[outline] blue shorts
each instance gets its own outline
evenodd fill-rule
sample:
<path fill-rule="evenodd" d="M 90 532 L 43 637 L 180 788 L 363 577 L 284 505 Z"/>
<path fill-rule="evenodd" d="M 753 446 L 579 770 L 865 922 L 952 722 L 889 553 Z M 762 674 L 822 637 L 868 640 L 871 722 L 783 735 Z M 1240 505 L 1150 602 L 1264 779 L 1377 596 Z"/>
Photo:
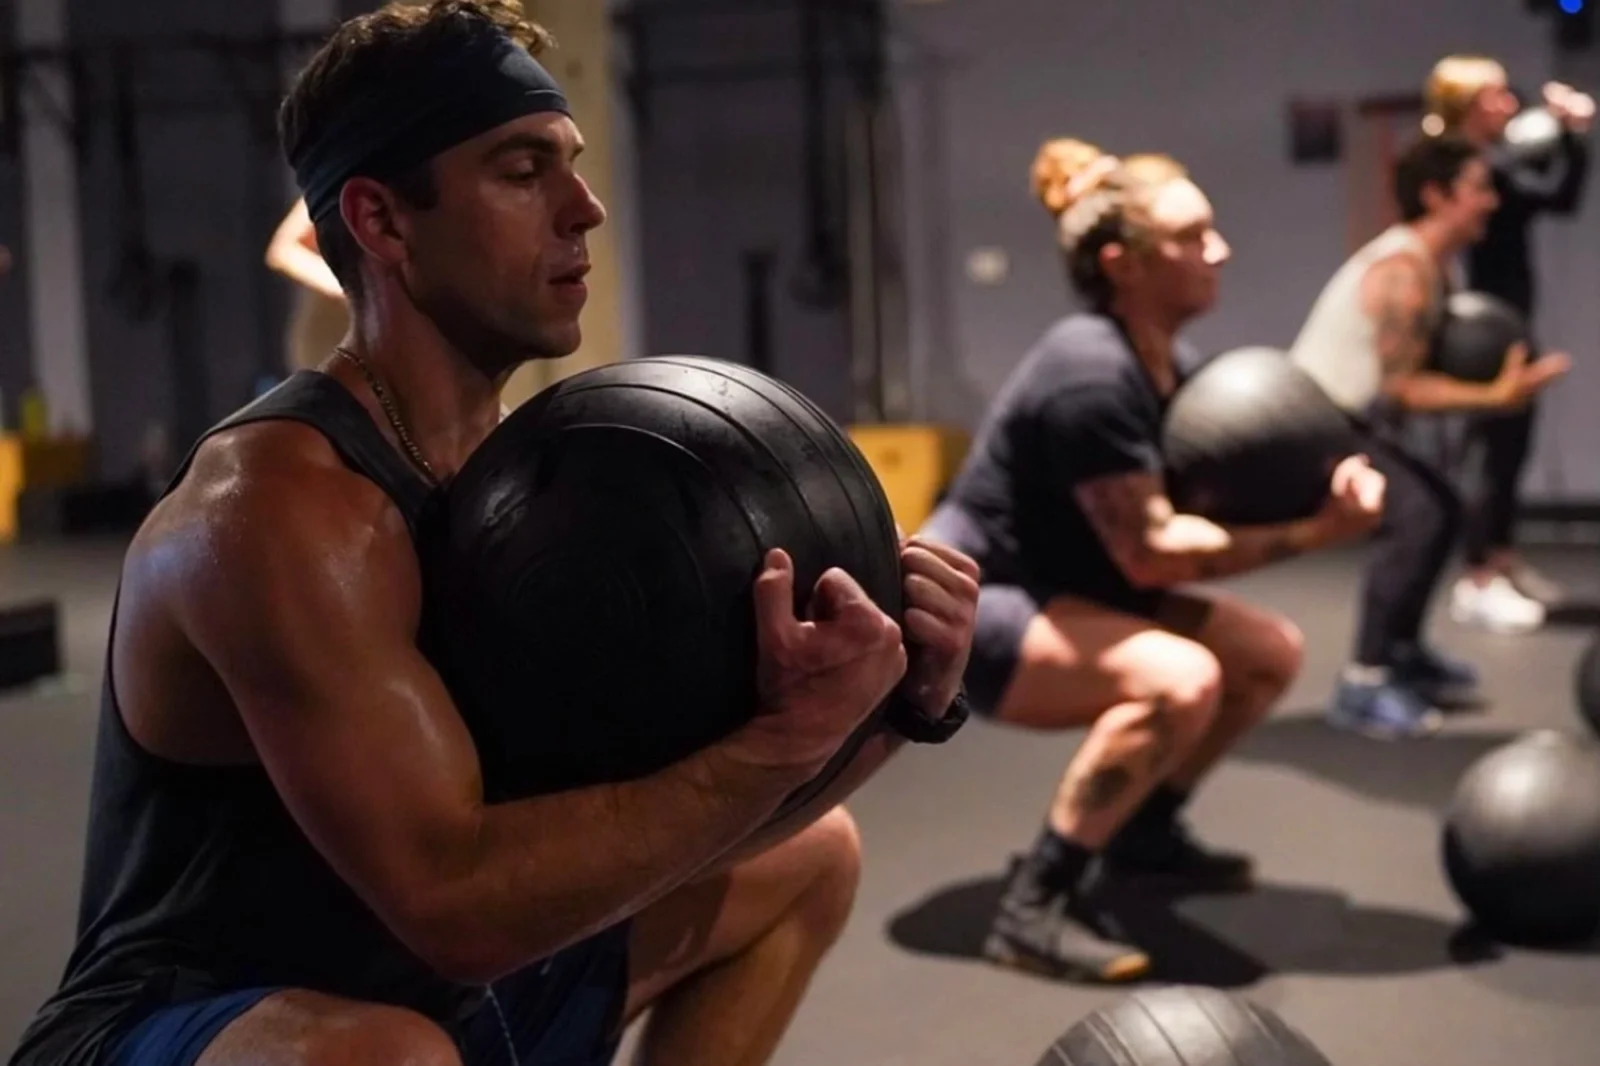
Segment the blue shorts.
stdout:
<path fill-rule="evenodd" d="M 622 925 L 525 970 L 493 983 L 491 996 L 477 1012 L 452 1032 L 466 1066 L 603 1066 L 611 1062 L 620 1042 L 628 979 L 627 929 Z M 224 1027 L 282 988 L 261 987 L 244 989 L 162 1008 L 143 1020 L 117 1043 L 106 1066 L 193 1066 Z M 507 1056 L 508 1037 L 516 1052 Z"/>

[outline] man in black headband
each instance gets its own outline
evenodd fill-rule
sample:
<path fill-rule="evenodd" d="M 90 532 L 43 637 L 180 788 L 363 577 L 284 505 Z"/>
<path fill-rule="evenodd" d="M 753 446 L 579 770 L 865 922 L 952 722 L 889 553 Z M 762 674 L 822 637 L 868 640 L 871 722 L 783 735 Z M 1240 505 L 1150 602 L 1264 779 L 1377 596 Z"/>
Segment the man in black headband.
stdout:
<path fill-rule="evenodd" d="M 500 386 L 522 361 L 567 355 L 578 345 L 588 234 L 605 216 L 573 165 L 582 143 L 558 88 L 534 59 L 543 36 L 506 0 L 438 0 L 427 6 L 394 4 L 343 25 L 300 76 L 281 112 L 282 137 L 317 227 L 318 245 L 352 303 L 352 331 L 319 370 L 305 370 L 203 438 L 128 550 L 112 629 L 93 787 L 78 940 L 61 985 L 26 1033 L 14 1066 L 462 1066 L 607 1063 L 625 1023 L 647 1012 L 642 1062 L 710 1066 L 766 1062 L 851 908 L 860 860 L 854 825 L 837 804 L 901 743 L 882 733 L 812 808 L 773 826 L 772 812 L 898 684 L 938 737 L 964 668 L 977 592 L 972 562 L 944 549 L 908 544 L 906 637 L 837 571 L 816 586 L 817 619 L 795 618 L 792 566 L 776 551 L 756 584 L 764 713 L 728 740 L 649 779 L 505 804 L 485 804 L 475 750 L 448 695 L 418 644 L 421 580 L 413 539 L 424 503 L 497 424 Z"/>

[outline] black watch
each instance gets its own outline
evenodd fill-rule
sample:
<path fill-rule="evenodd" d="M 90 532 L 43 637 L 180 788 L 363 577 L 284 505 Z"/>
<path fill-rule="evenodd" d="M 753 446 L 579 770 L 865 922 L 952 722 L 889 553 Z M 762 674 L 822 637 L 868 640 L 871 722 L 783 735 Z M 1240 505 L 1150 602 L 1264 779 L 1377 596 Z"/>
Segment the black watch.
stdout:
<path fill-rule="evenodd" d="M 884 712 L 884 723 L 895 733 L 913 744 L 941 744 L 947 741 L 966 723 L 971 708 L 963 685 L 942 716 L 937 718 L 930 716 L 921 708 L 898 692 L 890 698 Z"/>

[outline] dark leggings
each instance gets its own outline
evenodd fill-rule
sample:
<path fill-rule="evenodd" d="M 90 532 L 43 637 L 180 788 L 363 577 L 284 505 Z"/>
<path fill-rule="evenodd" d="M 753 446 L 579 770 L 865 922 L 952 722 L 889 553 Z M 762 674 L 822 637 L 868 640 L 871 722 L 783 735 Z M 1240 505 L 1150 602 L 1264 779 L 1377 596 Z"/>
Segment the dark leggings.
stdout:
<path fill-rule="evenodd" d="M 1521 477 L 1531 450 L 1537 406 L 1530 403 L 1526 408 L 1509 414 L 1477 417 L 1471 424 L 1470 433 L 1482 450 L 1482 463 L 1475 495 L 1469 502 L 1463 535 L 1465 560 L 1468 566 L 1478 567 L 1486 564 L 1491 553 L 1512 546 Z"/>
<path fill-rule="evenodd" d="M 1370 462 L 1387 478 L 1384 516 L 1371 542 L 1364 582 L 1355 658 L 1360 665 L 1382 666 L 1391 664 L 1399 647 L 1418 642 L 1429 605 L 1462 527 L 1462 505 L 1448 479 L 1435 468 L 1399 445 L 1391 434 L 1379 431 L 1366 434 Z"/>

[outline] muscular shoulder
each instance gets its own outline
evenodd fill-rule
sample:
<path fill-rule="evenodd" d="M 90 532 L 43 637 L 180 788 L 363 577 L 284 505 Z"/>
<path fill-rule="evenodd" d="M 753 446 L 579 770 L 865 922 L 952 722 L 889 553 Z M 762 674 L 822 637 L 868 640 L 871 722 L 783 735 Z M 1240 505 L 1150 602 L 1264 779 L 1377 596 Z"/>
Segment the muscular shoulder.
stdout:
<path fill-rule="evenodd" d="M 267 580 L 317 581 L 330 574 L 380 569 L 404 584 L 415 577 L 415 559 L 405 521 L 389 497 L 376 485 L 347 467 L 324 436 L 311 427 L 288 421 L 270 421 L 243 426 L 217 434 L 202 444 L 181 483 L 154 509 L 129 549 L 130 570 L 145 562 L 159 561 L 166 592 L 184 598 L 218 581 L 244 590 Z"/>

